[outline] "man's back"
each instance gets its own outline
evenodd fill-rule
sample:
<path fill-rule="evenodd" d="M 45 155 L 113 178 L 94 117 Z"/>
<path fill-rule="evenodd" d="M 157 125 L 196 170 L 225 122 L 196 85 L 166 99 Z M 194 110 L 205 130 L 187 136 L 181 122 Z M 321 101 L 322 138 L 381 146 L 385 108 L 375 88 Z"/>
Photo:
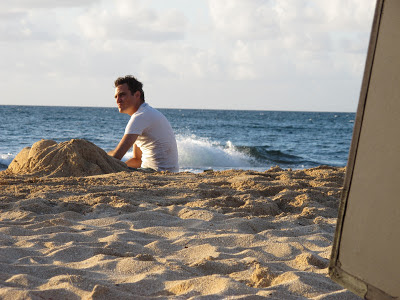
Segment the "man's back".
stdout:
<path fill-rule="evenodd" d="M 163 114 L 146 103 L 143 103 L 138 110 L 138 111 L 133 114 L 125 129 L 125 134 L 136 134 L 139 136 L 135 142 L 142 152 L 142 168 L 149 168 L 160 171 L 166 170 L 174 172 L 179 172 L 178 159 L 178 153 L 176 141 L 172 128 L 169 122 Z"/>

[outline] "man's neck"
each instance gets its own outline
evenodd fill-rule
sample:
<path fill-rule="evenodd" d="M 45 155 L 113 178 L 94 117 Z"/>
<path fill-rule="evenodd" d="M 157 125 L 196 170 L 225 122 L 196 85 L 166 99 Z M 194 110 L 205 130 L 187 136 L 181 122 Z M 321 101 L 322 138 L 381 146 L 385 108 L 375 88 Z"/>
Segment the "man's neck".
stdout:
<path fill-rule="evenodd" d="M 139 106 L 133 108 L 135 109 L 131 111 L 133 112 L 127 113 L 131 116 L 139 110 L 140 108 L 145 102 L 144 101 L 140 103 Z"/>

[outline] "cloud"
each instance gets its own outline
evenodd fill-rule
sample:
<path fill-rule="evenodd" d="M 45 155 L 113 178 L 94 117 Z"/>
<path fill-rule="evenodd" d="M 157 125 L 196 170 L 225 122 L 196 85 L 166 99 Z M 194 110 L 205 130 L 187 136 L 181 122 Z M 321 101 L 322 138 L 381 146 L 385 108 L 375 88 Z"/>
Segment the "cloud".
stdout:
<path fill-rule="evenodd" d="M 236 79 L 259 79 L 280 76 L 284 78 L 290 77 L 295 74 L 309 78 L 333 78 L 344 75 L 352 77 L 361 75 L 359 64 L 365 57 L 369 32 L 367 25 L 371 24 L 374 1 L 344 0 L 331 1 L 287 0 L 272 1 L 252 0 L 243 1 L 237 0 L 209 0 L 209 5 L 215 31 L 215 35 L 219 36 L 219 49 L 224 49 L 225 55 L 230 55 L 232 64 L 231 76 Z M 345 68 L 341 60 L 350 64 Z"/>
<path fill-rule="evenodd" d="M 343 0 L 338 0 L 334 1 L 318 1 L 318 6 L 324 17 L 326 26 L 322 27 L 325 28 L 329 26 L 333 27 L 337 30 L 354 31 L 364 31 L 367 23 L 371 24 L 371 14 L 375 6 L 376 1 L 354 0 L 349 1 Z"/>
<path fill-rule="evenodd" d="M 71 7 L 55 8 L 50 2 L 42 1 L 36 4 L 37 9 L 31 9 L 29 5 L 23 6 L 23 1 L 19 1 L 12 7 L 14 11 L 2 12 L 0 23 L 0 38 L 5 44 L 0 45 L 4 51 L 3 55 L 11 59 L 1 61 L 2 70 L 8 73 L 15 72 L 18 77 L 36 73 L 47 74 L 61 78 L 65 76 L 101 76 L 112 73 L 116 68 L 125 73 L 140 72 L 151 75 L 148 71 L 158 69 L 170 72 L 163 58 L 165 52 L 172 51 L 166 47 L 161 47 L 162 51 L 158 50 L 160 43 L 180 41 L 184 38 L 187 21 L 184 15 L 176 9 L 169 9 L 159 12 L 146 7 L 144 1 L 120 1 L 112 2 L 92 1 L 72 2 L 82 7 Z M 156 75 L 162 74 L 158 71 Z"/>
<path fill-rule="evenodd" d="M 128 1 L 116 1 L 116 7 L 108 9 L 103 6 L 97 6 L 93 7 L 86 13 L 80 16 L 78 21 L 84 37 L 89 39 L 124 40 L 147 41 L 158 42 L 174 40 L 181 40 L 184 38 L 187 21 L 184 15 L 176 9 L 171 9 L 162 13 L 146 8 L 138 1 L 134 1 L 135 5 Z"/>
<path fill-rule="evenodd" d="M 246 104 L 239 97 L 252 97 L 253 108 L 269 93 L 283 101 L 298 94 L 304 96 L 312 89 L 320 88 L 318 96 L 326 89 L 337 87 L 336 82 L 354 82 L 361 81 L 373 12 L 373 1 L 357 0 L 314 1 L 308 0 L 222 0 L 194 1 L 195 5 L 201 5 L 202 14 L 210 13 L 207 17 L 199 21 L 196 9 L 179 8 L 157 0 L 117 0 L 113 1 L 91 0 L 83 1 L 17 0 L 0 3 L 0 51 L 6 59 L 0 60 L 0 74 L 16 86 L 22 81 L 31 81 L 39 96 L 40 85 L 50 80 L 55 88 L 64 90 L 65 96 L 77 98 L 79 94 L 79 86 L 95 86 L 99 97 L 112 87 L 112 81 L 116 76 L 128 74 L 136 75 L 150 87 L 157 91 L 152 94 L 162 98 L 161 90 L 170 95 L 177 91 L 183 94 L 171 106 L 195 106 L 194 100 L 208 108 L 213 105 L 217 96 L 221 99 L 219 106 L 246 108 Z M 204 100 L 203 92 L 209 88 L 213 92 Z M 286 109 L 293 103 L 288 100 L 282 104 Z M 296 86 L 303 93 L 288 92 L 287 89 L 296 90 Z M 111 84 L 99 86 L 96 81 Z M 69 82 L 70 88 L 63 87 L 65 82 Z"/>
<path fill-rule="evenodd" d="M 97 2 L 99 2 L 102 0 L 42 0 L 14 0 L 12 1 L 2 1 L 0 4 L 0 11 L 5 12 L 20 11 L 24 11 L 32 9 L 42 9 L 63 8 L 84 7 Z"/>
<path fill-rule="evenodd" d="M 52 40 L 72 37 L 91 40 L 129 40 L 158 42 L 172 40 L 183 40 L 187 21 L 184 15 L 176 9 L 171 9 L 159 13 L 154 10 L 145 7 L 141 1 L 132 1 L 120 0 L 115 2 L 94 0 L 80 1 L 64 1 L 42 0 L 38 1 L 19 0 L 11 2 L 14 4 L 0 4 L 0 40 Z"/>
<path fill-rule="evenodd" d="M 231 38 L 244 40 L 267 39 L 272 36 L 279 34 L 279 25 L 273 2 L 260 0 L 249 0 L 245 1 L 235 0 L 209 0 L 210 13 L 216 30 L 222 33 L 221 37 Z"/>
<path fill-rule="evenodd" d="M 48 13 L 40 12 L 33 13 L 29 12 L 20 12 L 3 13 L 6 17 L 0 17 L 0 40 L 5 41 L 14 41 L 12 42 L 37 40 L 44 41 L 50 41 L 57 38 L 57 31 L 59 27 L 57 19 L 53 16 L 49 16 Z"/>

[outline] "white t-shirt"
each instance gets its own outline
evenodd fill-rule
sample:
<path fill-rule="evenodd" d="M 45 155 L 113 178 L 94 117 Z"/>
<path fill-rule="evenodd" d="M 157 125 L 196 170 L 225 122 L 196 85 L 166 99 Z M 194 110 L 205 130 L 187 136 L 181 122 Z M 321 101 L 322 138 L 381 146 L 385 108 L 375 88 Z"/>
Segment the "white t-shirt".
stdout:
<path fill-rule="evenodd" d="M 150 168 L 159 171 L 167 170 L 173 172 L 179 172 L 178 159 L 178 151 L 174 133 L 170 124 L 163 114 L 146 103 L 143 103 L 135 113 L 131 117 L 125 129 L 125 134 L 135 134 L 139 135 L 135 143 L 139 147 L 142 152 L 142 168 Z"/>

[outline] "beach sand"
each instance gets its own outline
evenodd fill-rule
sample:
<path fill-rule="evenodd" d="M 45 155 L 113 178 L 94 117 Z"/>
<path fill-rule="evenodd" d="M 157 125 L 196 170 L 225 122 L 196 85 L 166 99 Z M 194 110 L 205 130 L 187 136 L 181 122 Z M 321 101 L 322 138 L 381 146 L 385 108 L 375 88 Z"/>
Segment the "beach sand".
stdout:
<path fill-rule="evenodd" d="M 79 176 L 52 172 L 47 168 L 47 174 L 27 171 L 31 147 L 19 156 L 18 167 L 0 173 L 0 299 L 11 299 L 245 299 L 361 299 L 330 280 L 327 270 L 336 223 L 338 207 L 345 169 L 325 166 L 302 170 L 283 170 L 276 166 L 265 172 L 234 170 L 216 172 L 209 171 L 198 174 L 159 172 L 152 173 L 125 171 L 112 172 L 100 170 L 103 174 L 86 176 L 82 165 L 75 165 L 80 171 Z M 97 169 L 88 163 L 82 162 L 91 170 Z M 45 147 L 55 147 L 52 142 Z"/>

